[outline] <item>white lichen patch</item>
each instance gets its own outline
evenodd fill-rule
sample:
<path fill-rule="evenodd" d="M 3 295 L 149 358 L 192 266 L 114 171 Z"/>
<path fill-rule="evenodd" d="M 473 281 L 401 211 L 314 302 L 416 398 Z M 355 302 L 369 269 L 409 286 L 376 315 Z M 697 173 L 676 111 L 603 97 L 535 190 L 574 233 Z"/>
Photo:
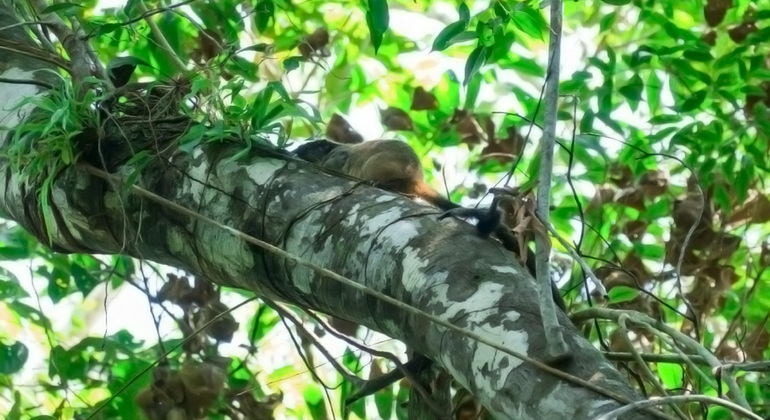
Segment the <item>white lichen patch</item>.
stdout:
<path fill-rule="evenodd" d="M 0 126 L 10 128 L 17 126 L 35 107 L 34 104 L 28 103 L 16 109 L 13 109 L 25 98 L 43 94 L 44 92 L 37 86 L 29 84 L 0 84 L 0 95 L 3 99 L 3 103 L 0 107 Z M 18 68 L 11 68 L 0 74 L 0 77 L 17 80 L 28 80 L 33 79 L 34 72 L 30 71 L 25 71 Z M 5 134 L 0 138 L 0 142 L 4 141 Z"/>
<path fill-rule="evenodd" d="M 186 174 L 182 179 L 182 184 L 180 188 L 184 195 L 189 195 L 191 201 L 199 203 L 204 193 L 208 189 L 207 182 L 207 175 L 209 171 L 209 167 L 208 163 L 205 159 L 201 159 L 199 166 L 191 165 L 186 170 Z"/>
<path fill-rule="evenodd" d="M 539 399 L 539 405 L 538 412 L 547 414 L 549 418 L 568 418 L 572 416 L 567 415 L 574 412 L 574 407 L 571 406 L 564 397 L 571 394 L 571 388 L 564 386 L 562 381 L 557 381 L 556 385 L 551 389 L 548 395 L 543 398 Z"/>
<path fill-rule="evenodd" d="M 515 266 L 510 265 L 506 265 L 504 266 L 490 266 L 490 269 L 497 272 L 504 274 L 518 274 L 521 272 L 514 267 Z"/>
<path fill-rule="evenodd" d="M 66 193 L 60 189 L 54 188 L 51 193 L 52 199 L 52 205 L 56 207 L 62 216 L 64 226 L 78 242 L 82 242 L 83 238 L 79 231 L 86 230 L 90 231 L 94 229 L 89 223 L 87 218 L 82 213 L 72 210 L 68 203 Z"/>
<path fill-rule="evenodd" d="M 403 273 L 402 271 L 401 283 L 404 290 L 409 292 L 425 282 L 425 268 L 429 265 L 429 261 L 420 257 L 419 250 L 410 247 L 406 247 L 403 253 L 404 257 L 402 261 Z M 445 284 L 447 273 L 443 272 L 435 275 L 430 279 L 430 284 Z M 398 240 L 408 242 L 399 236 L 392 236 Z M 416 236 L 416 232 L 413 234 L 408 232 L 403 235 L 411 235 Z M 436 278 L 440 276 L 441 278 Z"/>
<path fill-rule="evenodd" d="M 486 308 L 496 308 L 500 298 L 505 292 L 508 286 L 502 284 L 490 282 L 483 282 L 478 285 L 476 290 L 470 297 L 459 302 L 451 302 L 447 309 L 445 315 L 447 319 L 451 319 L 461 313 L 486 313 L 487 311 L 477 312 L 481 309 Z M 513 321 L 518 320 L 520 316 L 517 312 L 509 311 Z M 448 297 L 444 296 L 445 301 L 449 303 Z"/>
<path fill-rule="evenodd" d="M 505 387 L 508 376 L 519 366 L 524 363 L 523 361 L 492 347 L 479 343 L 477 348 L 473 355 L 471 362 L 472 371 L 477 376 L 474 382 L 482 388 L 485 395 L 494 395 Z M 508 331 L 505 325 L 493 326 L 479 326 L 472 329 L 494 340 L 508 349 L 521 354 L 527 354 L 529 346 L 529 336 L 525 330 Z"/>
<path fill-rule="evenodd" d="M 252 255 L 245 242 L 226 229 L 213 227 L 203 229 L 200 233 L 197 241 L 199 252 L 209 257 L 210 261 L 214 262 L 219 269 L 227 273 L 228 277 L 236 279 L 242 277 L 242 273 L 250 269 L 254 264 Z"/>
<path fill-rule="evenodd" d="M 393 195 L 379 195 L 375 200 L 376 203 L 384 203 L 392 201 L 394 201 L 397 197 Z"/>
<path fill-rule="evenodd" d="M 408 223 L 403 223 L 408 220 L 399 221 L 395 223 L 393 222 L 403 218 L 403 210 L 396 206 L 393 206 L 362 221 L 361 232 L 362 235 L 370 235 L 380 231 L 384 228 L 387 228 L 386 232 L 382 232 L 398 242 L 403 242 L 400 237 L 400 233 L 407 233 L 409 230 L 415 232 L 409 234 L 409 238 L 416 234 L 416 228 Z M 393 235 L 395 230 L 399 230 L 399 235 Z M 356 204 L 356 207 L 360 205 Z M 407 242 L 402 245 L 406 245 Z M 393 245 L 398 246 L 398 244 Z"/>
<path fill-rule="evenodd" d="M 274 159 L 264 159 L 266 160 L 261 160 L 256 164 L 245 167 L 247 174 L 252 181 L 258 185 L 262 186 L 266 185 L 285 164 L 284 160 Z"/>
<path fill-rule="evenodd" d="M 192 255 L 193 252 L 186 240 L 186 235 L 182 235 L 177 228 L 171 227 L 166 230 L 166 245 L 169 250 L 172 254 L 177 255 Z"/>

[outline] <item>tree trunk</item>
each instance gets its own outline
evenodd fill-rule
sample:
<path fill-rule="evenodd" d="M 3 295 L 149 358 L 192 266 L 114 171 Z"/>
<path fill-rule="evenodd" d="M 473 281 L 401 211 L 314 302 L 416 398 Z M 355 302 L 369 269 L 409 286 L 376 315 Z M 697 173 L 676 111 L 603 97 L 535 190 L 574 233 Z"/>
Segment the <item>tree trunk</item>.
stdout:
<path fill-rule="evenodd" d="M 534 281 L 511 254 L 493 240 L 478 237 L 472 226 L 455 220 L 437 221 L 437 209 L 367 185 L 324 174 L 317 169 L 270 152 L 257 151 L 238 161 L 228 160 L 238 145 L 211 144 L 186 153 L 172 148 L 149 148 L 156 155 L 138 178 L 137 185 L 214 220 L 282 248 L 288 252 L 464 328 L 491 336 L 507 347 L 536 359 L 546 351 Z M 589 419 L 618 407 L 620 403 L 592 391 L 565 382 L 534 366 L 392 306 L 255 247 L 224 229 L 184 216 L 174 210 L 120 191 L 75 166 L 68 166 L 57 175 L 48 196 L 52 214 L 44 218 L 39 181 L 24 183 L 5 157 L 0 162 L 0 209 L 44 242 L 61 252 L 123 253 L 177 267 L 221 285 L 238 288 L 359 323 L 400 340 L 436 361 L 485 405 L 496 418 Z M 641 398 L 603 356 L 581 337 L 562 312 L 558 317 L 575 359 L 563 370 L 632 400 Z M 146 144 L 170 144 L 185 131 L 186 120 L 110 125 L 100 137 L 86 128 L 78 140 L 112 146 L 129 140 L 136 151 Z M 11 128 L 31 115 L 31 104 L 10 112 L 9 108 L 25 97 L 46 94 L 38 85 L 0 83 L 0 97 L 7 98 L 0 110 L 0 124 Z M 48 63 L 5 50 L 0 67 L 0 78 L 51 80 L 50 76 L 33 72 L 47 67 Z M 0 31 L 0 45 L 33 45 L 21 27 Z M 136 170 L 121 155 L 107 157 L 107 169 L 124 177 Z M 0 28 L 15 23 L 7 3 L 0 3 Z M 10 130 L 0 137 L 3 147 L 12 140 Z M 146 133 L 161 136 L 148 143 Z M 632 418 L 648 418 L 641 412 Z"/>

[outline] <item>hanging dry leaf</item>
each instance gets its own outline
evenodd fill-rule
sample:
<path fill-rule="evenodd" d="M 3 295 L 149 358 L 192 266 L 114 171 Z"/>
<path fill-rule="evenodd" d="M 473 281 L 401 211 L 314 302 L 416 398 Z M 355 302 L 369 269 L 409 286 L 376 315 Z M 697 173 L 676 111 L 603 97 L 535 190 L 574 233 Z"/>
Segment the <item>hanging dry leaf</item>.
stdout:
<path fill-rule="evenodd" d="M 731 28 L 727 31 L 730 37 L 735 43 L 742 43 L 748 36 L 750 34 L 759 30 L 754 22 L 744 22 L 739 25 Z"/>
<path fill-rule="evenodd" d="M 331 118 L 326 129 L 326 136 L 330 139 L 340 143 L 353 144 L 362 143 L 363 139 L 362 135 L 355 131 L 345 118 L 335 113 Z"/>
<path fill-rule="evenodd" d="M 753 197 L 738 208 L 735 211 L 727 222 L 732 225 L 742 225 L 746 223 L 765 223 L 770 221 L 770 201 L 765 195 L 755 191 L 753 191 Z"/>
<path fill-rule="evenodd" d="M 704 15 L 709 26 L 714 27 L 719 25 L 723 20 L 726 14 L 727 10 L 734 6 L 732 0 L 708 0 L 704 8 Z"/>
<path fill-rule="evenodd" d="M 216 32 L 206 28 L 204 31 L 199 32 L 198 41 L 201 57 L 204 62 L 209 60 L 215 57 L 221 53 L 223 49 L 223 38 Z"/>
<path fill-rule="evenodd" d="M 593 210 L 602 207 L 605 203 L 612 202 L 613 198 L 615 195 L 616 189 L 612 187 L 608 186 L 601 186 L 596 189 L 595 194 L 587 206 L 587 210 Z"/>
<path fill-rule="evenodd" d="M 389 107 L 386 109 L 380 111 L 381 122 L 388 130 L 397 131 L 411 131 L 414 127 L 411 117 L 404 111 L 395 107 Z"/>
<path fill-rule="evenodd" d="M 623 226 L 623 233 L 631 240 L 639 240 L 646 231 L 647 225 L 646 222 L 637 220 L 628 222 Z"/>
<path fill-rule="evenodd" d="M 711 46 L 715 46 L 717 38 L 717 32 L 712 30 L 711 30 L 701 35 L 701 40 Z"/>
<path fill-rule="evenodd" d="M 635 188 L 623 188 L 615 194 L 614 198 L 616 202 L 635 209 L 641 211 L 645 211 L 646 207 L 644 200 L 644 196 L 641 189 Z"/>
<path fill-rule="evenodd" d="M 345 320 L 336 317 L 330 316 L 328 320 L 330 326 L 339 332 L 349 337 L 355 337 L 359 327 L 359 325 L 355 323 Z"/>
<path fill-rule="evenodd" d="M 438 101 L 435 95 L 427 91 L 423 87 L 419 86 L 415 89 L 413 97 L 411 106 L 411 110 L 433 110 L 438 109 Z"/>
<path fill-rule="evenodd" d="M 609 176 L 609 181 L 620 188 L 624 188 L 630 186 L 633 180 L 633 174 L 630 168 L 626 165 L 615 162 L 610 165 L 608 176 Z"/>
<path fill-rule="evenodd" d="M 310 58 L 312 56 L 329 57 L 330 53 L 326 45 L 330 42 L 330 37 L 328 31 L 322 27 L 317 29 L 311 34 L 305 37 L 299 45 L 298 48 L 301 55 L 306 58 Z"/>
<path fill-rule="evenodd" d="M 680 200 L 678 199 L 674 201 L 674 206 L 673 217 L 676 227 L 685 230 L 689 230 L 692 225 L 695 224 L 701 212 L 702 207 L 701 202 L 701 198 L 696 194 L 688 194 L 685 199 Z M 705 217 L 701 216 L 700 224 L 704 226 L 707 224 Z"/>
<path fill-rule="evenodd" d="M 668 189 L 668 180 L 663 172 L 659 170 L 649 170 L 642 175 L 639 181 L 639 185 L 641 188 L 643 195 L 648 198 L 654 198 L 664 194 Z"/>
<path fill-rule="evenodd" d="M 515 126 L 511 126 L 506 129 L 508 135 L 505 139 L 495 140 L 494 136 L 490 137 L 487 146 L 482 149 L 480 160 L 482 162 L 492 159 L 496 160 L 502 163 L 511 163 L 520 154 L 524 147 L 525 139 L 519 133 Z"/>
<path fill-rule="evenodd" d="M 744 342 L 744 349 L 746 353 L 746 357 L 748 361 L 764 361 L 764 352 L 770 345 L 770 331 L 768 331 L 764 322 L 762 322 L 750 333 Z"/>
<path fill-rule="evenodd" d="M 480 144 L 483 139 L 482 129 L 473 115 L 469 111 L 461 109 L 456 109 L 453 114 L 452 118 L 450 119 L 450 123 L 454 125 L 456 132 L 459 134 L 462 141 L 467 144 Z"/>

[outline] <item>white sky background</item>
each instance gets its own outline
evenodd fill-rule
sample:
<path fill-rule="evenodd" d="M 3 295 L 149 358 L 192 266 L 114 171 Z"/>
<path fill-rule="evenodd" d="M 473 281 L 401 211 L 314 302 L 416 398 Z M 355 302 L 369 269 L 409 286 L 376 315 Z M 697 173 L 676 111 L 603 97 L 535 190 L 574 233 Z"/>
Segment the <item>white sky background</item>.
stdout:
<path fill-rule="evenodd" d="M 124 329 L 149 343 L 155 343 L 157 337 L 145 295 L 127 284 L 117 290 L 107 292 L 107 313 L 101 308 L 105 297 L 104 287 L 98 287 L 82 303 L 80 294 L 75 294 L 54 306 L 47 297 L 41 296 L 40 303 L 53 324 L 57 343 L 69 348 L 86 336 L 102 336 L 105 332 L 110 335 Z M 434 9 L 427 14 L 413 13 L 397 9 L 391 9 L 390 30 L 417 41 L 422 50 L 401 55 L 399 59 L 404 67 L 415 74 L 418 82 L 429 89 L 436 84 L 447 70 L 453 70 L 460 78 L 464 73 L 465 58 L 451 58 L 438 53 L 429 53 L 433 39 L 447 24 L 459 18 L 453 5 L 446 3 L 436 3 Z M 37 384 L 35 374 L 47 372 L 46 349 L 32 343 L 47 346 L 43 331 L 27 323 L 18 331 L 5 307 L 0 306 L 0 321 L 7 336 L 24 343 L 30 348 L 30 357 L 22 374 L 18 376 L 21 391 L 31 396 L 35 389 L 22 386 Z M 595 52 L 593 42 L 597 29 L 565 28 L 562 46 L 562 80 L 569 78 L 573 72 L 584 68 L 585 57 Z M 289 364 L 296 365 L 299 372 L 305 370 L 283 326 L 279 323 L 259 347 L 260 364 L 268 371 Z M 384 132 L 379 120 L 378 107 L 385 107 L 384 103 L 377 101 L 354 107 L 347 115 L 350 123 L 367 139 L 379 138 Z M 444 150 L 439 157 L 447 168 L 446 176 L 450 189 L 460 183 L 471 183 L 464 168 L 469 155 L 465 148 L 458 147 Z M 241 330 L 230 345 L 222 345 L 222 354 L 243 357 L 247 352 L 238 345 L 248 343 L 245 324 L 254 314 L 254 305 L 248 305 L 233 314 L 241 324 Z M 284 403 L 289 407 L 302 405 L 302 386 L 310 380 L 307 373 L 296 378 L 276 383 L 271 386 L 272 390 L 284 389 Z M 494 102 L 497 111 L 521 111 L 513 95 L 493 91 L 493 86 L 483 85 L 478 102 Z M 37 303 L 26 263 L 1 262 L 2 266 L 16 274 L 25 288 L 32 297 L 25 302 L 36 308 Z M 514 72 L 498 71 L 498 81 L 519 85 L 537 97 L 541 88 L 519 78 Z M 289 86 L 300 86 L 310 67 L 289 74 Z M 382 66 L 372 58 L 363 64 L 372 78 L 381 75 Z M 332 354 L 342 356 L 345 346 L 330 339 L 323 340 Z M 162 319 L 160 324 L 161 336 L 168 338 L 175 329 L 170 319 Z M 618 120 L 629 121 L 635 116 L 628 107 L 624 106 L 616 112 Z M 476 1 L 471 14 L 477 13 L 487 8 L 488 2 Z M 38 292 L 45 292 L 47 280 L 38 278 L 34 280 Z M 103 7 L 123 6 L 126 1 L 102 0 Z M 231 307 L 244 299 L 240 296 L 232 295 L 224 300 Z M 571 127 L 560 122 L 558 134 L 570 136 Z M 377 348 L 384 350 L 394 350 L 400 347 L 391 341 Z M 544 66 L 548 52 L 544 49 L 535 53 Z M 663 106 L 672 105 L 673 101 L 664 88 Z M 368 342 L 377 343 L 387 338 L 373 333 Z M 326 369 L 327 383 L 336 383 L 336 376 Z M 151 283 L 158 289 L 162 280 L 150 274 Z M 10 408 L 7 402 L 0 399 L 0 413 Z M 605 141 L 607 149 L 620 148 L 617 143 Z M 593 185 L 579 185 L 587 191 L 593 190 Z M 316 353 L 315 361 L 322 362 L 324 358 Z M 86 328 L 72 328 L 77 324 L 86 324 Z M 636 121 L 648 120 L 635 115 Z M 87 314 L 87 319 L 78 319 L 83 314 Z M 557 166 L 556 172 L 567 170 Z M 534 54 L 523 50 L 521 54 Z M 178 272 L 172 269 L 162 269 L 171 272 Z M 532 138 L 536 140 L 540 137 L 536 134 Z M 372 405 L 368 411 L 375 412 Z"/>

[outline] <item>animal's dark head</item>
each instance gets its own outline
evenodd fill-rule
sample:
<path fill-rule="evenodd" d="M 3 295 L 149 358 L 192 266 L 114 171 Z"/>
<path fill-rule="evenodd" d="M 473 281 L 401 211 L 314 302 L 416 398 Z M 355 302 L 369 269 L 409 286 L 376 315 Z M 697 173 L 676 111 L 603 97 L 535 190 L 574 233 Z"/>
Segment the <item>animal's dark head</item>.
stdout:
<path fill-rule="evenodd" d="M 306 161 L 314 163 L 320 162 L 322 160 L 335 149 L 340 146 L 340 144 L 327 140 L 318 140 L 316 141 L 308 142 L 298 147 L 294 152 L 297 157 Z"/>

